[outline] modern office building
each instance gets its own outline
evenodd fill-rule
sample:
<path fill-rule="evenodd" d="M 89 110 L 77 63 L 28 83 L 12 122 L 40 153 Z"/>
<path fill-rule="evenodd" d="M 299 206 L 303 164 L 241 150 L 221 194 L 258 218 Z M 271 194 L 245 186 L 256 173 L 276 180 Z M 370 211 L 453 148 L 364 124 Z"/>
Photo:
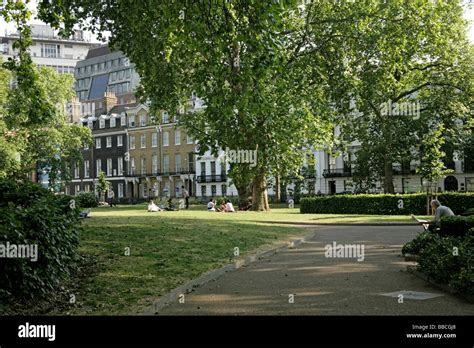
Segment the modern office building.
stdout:
<path fill-rule="evenodd" d="M 119 105 L 134 102 L 129 98 L 133 98 L 133 93 L 139 84 L 139 76 L 134 68 L 134 64 L 120 51 L 111 51 L 108 45 L 91 48 L 84 59 L 77 64 L 74 74 L 76 81 L 76 93 L 80 101 L 96 101 L 99 103 L 106 92 L 111 92 L 115 94 Z"/>
<path fill-rule="evenodd" d="M 60 73 L 69 73 L 73 74 L 77 63 L 86 58 L 89 49 L 98 45 L 90 42 L 82 30 L 75 30 L 73 35 L 68 38 L 61 38 L 54 29 L 47 25 L 35 24 L 31 25 L 32 44 L 30 47 L 30 51 L 33 62 L 39 66 L 51 67 Z M 14 57 L 17 53 L 13 48 L 13 44 L 19 37 L 19 32 L 5 32 L 3 36 L 0 36 L 0 50 L 4 61 L 11 57 Z"/>

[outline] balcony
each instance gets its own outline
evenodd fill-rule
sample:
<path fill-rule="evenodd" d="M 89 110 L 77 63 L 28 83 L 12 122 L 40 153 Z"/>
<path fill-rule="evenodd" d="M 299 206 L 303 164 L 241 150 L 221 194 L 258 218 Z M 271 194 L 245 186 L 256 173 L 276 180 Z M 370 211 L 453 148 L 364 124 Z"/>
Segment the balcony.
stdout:
<path fill-rule="evenodd" d="M 323 177 L 327 178 L 340 177 L 348 177 L 352 176 L 352 172 L 350 168 L 337 168 L 333 169 L 324 169 L 323 172 Z"/>
<path fill-rule="evenodd" d="M 227 178 L 227 176 L 225 175 L 199 175 L 201 176 L 197 176 L 197 182 L 200 183 L 223 182 L 226 182 Z"/>

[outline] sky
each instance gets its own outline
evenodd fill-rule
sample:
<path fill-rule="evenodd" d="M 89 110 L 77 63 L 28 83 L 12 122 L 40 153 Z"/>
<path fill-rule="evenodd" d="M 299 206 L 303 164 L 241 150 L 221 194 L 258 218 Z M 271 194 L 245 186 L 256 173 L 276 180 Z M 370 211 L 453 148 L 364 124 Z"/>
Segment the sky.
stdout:
<path fill-rule="evenodd" d="M 467 3 L 471 3 L 471 8 L 465 8 L 464 17 L 470 21 L 469 32 L 469 38 L 472 43 L 474 43 L 474 0 L 463 0 Z M 15 26 L 11 23 L 6 23 L 2 18 L 0 21 L 0 35 L 4 35 L 6 31 L 11 32 L 15 32 Z M 90 33 L 84 33 L 85 37 L 89 39 L 92 42 L 100 42 L 95 36 Z M 32 0 L 28 6 L 34 13 L 36 9 L 37 0 Z M 31 24 L 42 24 L 42 22 L 36 19 L 31 20 Z"/>

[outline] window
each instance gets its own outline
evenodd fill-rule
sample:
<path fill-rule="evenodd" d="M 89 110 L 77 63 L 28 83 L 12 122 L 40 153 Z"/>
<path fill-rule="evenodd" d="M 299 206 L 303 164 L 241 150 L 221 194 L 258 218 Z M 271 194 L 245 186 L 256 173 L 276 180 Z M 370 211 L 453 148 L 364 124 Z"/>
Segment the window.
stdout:
<path fill-rule="evenodd" d="M 140 126 L 146 126 L 146 115 L 140 115 Z"/>
<path fill-rule="evenodd" d="M 123 183 L 119 183 L 118 186 L 118 198 L 123 198 L 124 196 L 124 185 Z"/>
<path fill-rule="evenodd" d="M 123 157 L 119 157 L 117 158 L 118 170 L 118 174 L 119 176 L 123 175 Z"/>
<path fill-rule="evenodd" d="M 157 147 L 158 134 L 156 133 L 152 133 L 152 145 L 150 146 L 154 147 Z"/>
<path fill-rule="evenodd" d="M 126 117 L 127 116 L 123 115 L 121 117 L 121 126 L 126 126 Z"/>
<path fill-rule="evenodd" d="M 123 135 L 118 135 L 117 138 L 117 146 L 119 147 L 123 146 Z"/>
<path fill-rule="evenodd" d="M 142 134 L 140 138 L 140 142 L 142 150 L 144 148 L 146 148 L 146 135 L 144 134 Z"/>
<path fill-rule="evenodd" d="M 203 178 L 206 174 L 206 162 L 200 162 L 201 176 L 203 176 Z"/>
<path fill-rule="evenodd" d="M 111 116 L 110 121 L 110 128 L 115 127 L 116 127 L 116 118 L 113 116 Z"/>
<path fill-rule="evenodd" d="M 130 116 L 129 117 L 129 126 L 131 127 L 135 127 L 135 117 L 136 116 L 132 115 Z"/>
<path fill-rule="evenodd" d="M 107 136 L 106 139 L 106 147 L 108 148 L 112 147 L 112 138 L 111 136 Z"/>
<path fill-rule="evenodd" d="M 90 192 L 90 185 L 89 184 L 85 184 L 84 187 L 84 192 Z"/>
<path fill-rule="evenodd" d="M 163 158 L 163 173 L 165 174 L 169 174 L 169 155 L 164 155 Z"/>
<path fill-rule="evenodd" d="M 193 139 L 190 135 L 187 135 L 187 144 L 193 144 L 194 140 Z"/>
<path fill-rule="evenodd" d="M 84 178 L 89 178 L 90 174 L 89 172 L 90 168 L 90 164 L 89 160 L 85 160 L 84 163 Z"/>
<path fill-rule="evenodd" d="M 156 175 L 158 172 L 158 157 L 157 155 L 153 155 L 152 158 L 152 174 Z"/>
<path fill-rule="evenodd" d="M 100 70 L 104 70 L 105 68 L 105 62 L 101 62 L 100 65 Z"/>
<path fill-rule="evenodd" d="M 135 136 L 131 135 L 129 140 L 130 142 L 130 146 L 129 144 L 130 149 L 135 149 Z"/>
<path fill-rule="evenodd" d="M 59 45 L 53 44 L 41 44 L 41 57 L 52 58 L 59 58 Z"/>
<path fill-rule="evenodd" d="M 176 130 L 175 133 L 175 145 L 180 145 L 181 133 L 179 130 Z"/>
<path fill-rule="evenodd" d="M 105 128 L 105 119 L 101 118 L 100 117 L 99 124 L 99 128 L 101 129 Z"/>
<path fill-rule="evenodd" d="M 148 197 L 148 187 L 147 183 L 143 183 L 142 188 L 142 197 Z"/>
<path fill-rule="evenodd" d="M 175 157 L 175 169 L 176 173 L 180 173 L 181 171 L 181 156 L 180 154 L 176 154 Z"/>
<path fill-rule="evenodd" d="M 96 177 L 99 177 L 101 170 L 101 159 L 97 159 L 96 162 Z"/>
<path fill-rule="evenodd" d="M 163 146 L 169 146 L 169 132 L 163 132 Z"/>
<path fill-rule="evenodd" d="M 201 196 L 205 197 L 207 194 L 207 187 L 206 185 L 202 185 L 201 188 Z"/>
<path fill-rule="evenodd" d="M 189 172 L 194 173 L 194 153 L 190 152 L 188 154 L 188 168 Z"/>
<path fill-rule="evenodd" d="M 131 158 L 130 159 L 130 174 L 133 174 L 131 175 L 135 174 L 135 168 L 136 170 L 135 163 L 135 158 L 133 157 Z"/>
<path fill-rule="evenodd" d="M 464 179 L 466 180 L 466 191 L 470 191 L 468 192 L 474 191 L 474 178 L 472 177 Z"/>
<path fill-rule="evenodd" d="M 75 193 L 76 195 L 80 193 L 80 185 L 75 185 Z"/>
<path fill-rule="evenodd" d="M 116 72 L 114 72 L 110 74 L 110 80 L 111 82 L 115 81 L 117 76 Z"/>
<path fill-rule="evenodd" d="M 107 64 L 107 68 L 111 68 L 112 65 L 112 61 L 107 61 L 106 66 Z"/>
<path fill-rule="evenodd" d="M 213 197 L 216 196 L 217 189 L 216 185 L 211 185 L 211 194 Z"/>
<path fill-rule="evenodd" d="M 169 123 L 169 119 L 168 112 L 164 111 L 163 113 L 162 111 L 162 123 Z"/>
<path fill-rule="evenodd" d="M 222 194 L 222 196 L 226 196 L 227 194 L 227 186 L 226 184 L 222 184 L 221 188 Z"/>
<path fill-rule="evenodd" d="M 101 148 L 101 138 L 96 138 L 96 148 L 99 149 Z"/>
<path fill-rule="evenodd" d="M 77 161 L 74 165 L 74 176 L 75 178 L 79 178 L 80 174 L 79 176 L 79 164 Z"/>
<path fill-rule="evenodd" d="M 147 158 L 143 157 L 141 159 L 141 174 L 144 175 L 146 174 L 146 159 Z"/>
<path fill-rule="evenodd" d="M 113 159 L 109 158 L 107 160 L 107 176 L 112 176 L 112 160 Z"/>

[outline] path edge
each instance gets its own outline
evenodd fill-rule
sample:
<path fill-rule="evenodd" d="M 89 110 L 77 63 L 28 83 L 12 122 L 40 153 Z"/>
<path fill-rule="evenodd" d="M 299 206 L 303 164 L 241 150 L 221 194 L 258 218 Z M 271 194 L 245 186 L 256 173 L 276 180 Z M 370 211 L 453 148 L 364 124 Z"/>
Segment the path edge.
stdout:
<path fill-rule="evenodd" d="M 310 239 L 316 235 L 317 231 L 314 231 L 298 239 L 287 241 L 284 244 L 253 254 L 247 256 L 243 259 L 241 259 L 217 269 L 211 270 L 198 277 L 187 282 L 164 295 L 160 296 L 158 300 L 154 301 L 153 305 L 146 308 L 143 315 L 159 315 L 159 311 L 172 302 L 177 300 L 181 294 L 188 294 L 196 287 L 201 286 L 212 281 L 216 280 L 227 273 L 247 266 L 260 260 L 271 256 L 282 251 L 294 248 Z"/>

